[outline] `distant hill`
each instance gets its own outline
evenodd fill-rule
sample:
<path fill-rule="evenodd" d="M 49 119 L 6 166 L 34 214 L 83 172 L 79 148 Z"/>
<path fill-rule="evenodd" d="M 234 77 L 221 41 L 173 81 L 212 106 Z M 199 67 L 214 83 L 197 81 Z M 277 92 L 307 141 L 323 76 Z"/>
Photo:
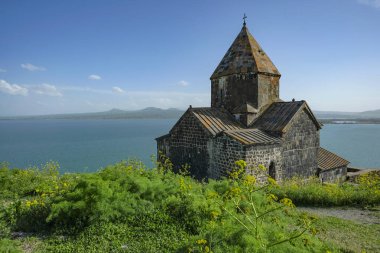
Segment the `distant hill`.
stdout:
<path fill-rule="evenodd" d="M 352 124 L 380 124 L 380 109 L 378 110 L 367 111 L 361 112 L 345 112 L 323 111 L 314 111 L 315 114 L 319 121 L 320 121 L 325 124 L 335 124 L 339 123 Z"/>
<path fill-rule="evenodd" d="M 361 112 L 345 112 L 325 111 L 314 111 L 314 114 L 315 112 L 317 118 L 322 119 L 380 119 L 380 109 L 378 110 L 367 111 Z"/>
<path fill-rule="evenodd" d="M 371 118 L 380 118 L 380 109 L 377 110 L 367 111 L 361 113 L 360 112 L 361 116 Z"/>
<path fill-rule="evenodd" d="M 182 115 L 184 111 L 175 108 L 163 109 L 153 107 L 149 107 L 141 110 L 130 111 L 118 109 L 112 109 L 108 111 L 101 112 L 87 113 L 63 114 L 44 115 L 28 116 L 0 117 L 0 120 L 23 119 L 152 119 L 169 118 L 178 118 Z"/>
<path fill-rule="evenodd" d="M 148 107 L 143 109 L 131 111 L 118 109 L 116 108 L 102 112 L 86 113 L 64 114 L 43 115 L 31 116 L 16 116 L 0 117 L 0 120 L 23 119 L 161 119 L 179 118 L 185 111 L 174 108 L 164 109 L 153 107 Z M 323 123 L 339 123 L 343 122 L 348 123 L 380 123 L 380 109 L 378 110 L 360 112 L 348 112 L 326 111 L 314 111 L 317 118 Z"/>

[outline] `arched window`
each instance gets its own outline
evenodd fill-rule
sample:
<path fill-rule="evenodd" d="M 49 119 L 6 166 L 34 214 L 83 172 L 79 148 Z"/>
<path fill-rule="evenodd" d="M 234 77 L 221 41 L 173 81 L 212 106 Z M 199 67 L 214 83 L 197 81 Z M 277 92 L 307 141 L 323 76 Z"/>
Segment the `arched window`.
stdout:
<path fill-rule="evenodd" d="M 273 161 L 271 161 L 269 167 L 269 176 L 274 179 L 276 179 L 276 175 L 275 164 Z"/>

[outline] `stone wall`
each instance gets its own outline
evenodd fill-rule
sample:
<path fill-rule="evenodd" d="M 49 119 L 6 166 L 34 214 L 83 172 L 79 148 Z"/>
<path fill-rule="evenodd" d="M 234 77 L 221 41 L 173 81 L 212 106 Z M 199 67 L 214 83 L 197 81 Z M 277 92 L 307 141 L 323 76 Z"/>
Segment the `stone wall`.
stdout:
<path fill-rule="evenodd" d="M 218 179 L 223 176 L 227 176 L 227 171 L 230 171 L 234 166 L 235 161 L 244 160 L 247 164 L 246 172 L 255 175 L 258 179 L 258 181 L 264 181 L 269 173 L 269 167 L 272 162 L 273 164 L 276 176 L 275 177 L 276 180 L 281 180 L 282 176 L 281 145 L 266 145 L 244 146 L 239 142 L 225 135 L 221 135 L 216 138 L 210 139 L 208 146 L 210 162 L 209 172 L 208 173 L 210 178 Z M 268 170 L 264 172 L 258 169 L 259 165 L 264 165 Z"/>
<path fill-rule="evenodd" d="M 202 127 L 199 122 L 189 110 L 185 114 L 171 131 L 167 141 L 164 137 L 162 140 L 158 139 L 158 149 L 165 152 L 167 156 L 172 162 L 174 166 L 174 171 L 178 171 L 181 166 L 188 164 L 190 167 L 189 172 L 195 177 L 199 179 L 207 177 L 207 170 L 209 166 L 209 157 L 207 149 L 207 142 L 210 136 Z"/>
<path fill-rule="evenodd" d="M 223 105 L 228 111 L 232 112 L 236 108 L 247 102 L 251 103 L 257 109 L 257 100 L 258 92 L 257 75 L 251 74 L 235 74 L 233 75 L 225 76 L 215 79 L 211 81 L 211 106 L 220 108 Z"/>
<path fill-rule="evenodd" d="M 277 100 L 279 97 L 279 81 L 280 77 L 271 75 L 258 74 L 258 95 L 259 93 L 258 100 L 258 105 L 259 105 L 258 109 Z"/>
<path fill-rule="evenodd" d="M 283 178 L 282 161 L 282 154 L 281 156 L 282 148 L 280 145 L 256 145 L 254 146 L 250 146 L 246 148 L 245 160 L 247 164 L 247 168 L 250 173 L 256 176 L 258 181 L 261 182 L 266 181 L 267 175 L 272 174 L 271 176 L 275 179 L 279 181 Z M 268 170 L 264 171 L 261 171 L 258 169 L 259 165 L 263 165 Z M 273 170 L 273 174 L 269 172 L 269 169 Z"/>
<path fill-rule="evenodd" d="M 283 152 L 283 173 L 286 178 L 289 178 L 294 176 L 309 177 L 317 174 L 317 160 L 319 144 L 319 132 L 316 126 L 307 112 L 305 110 L 298 114 L 291 124 L 289 131 L 284 135 Z"/>
<path fill-rule="evenodd" d="M 320 178 L 322 182 L 332 182 L 330 183 L 337 182 L 342 182 L 346 180 L 347 174 L 347 166 L 343 166 L 343 167 L 336 168 L 322 171 L 319 172 L 319 178 Z"/>
<path fill-rule="evenodd" d="M 208 145 L 208 151 L 210 155 L 209 157 L 210 161 L 209 163 L 210 165 L 208 173 L 210 178 L 217 179 L 223 176 L 227 176 L 227 171 L 230 171 L 234 166 L 235 161 L 244 159 L 244 147 L 238 142 L 226 136 L 223 135 L 216 138 L 209 140 Z"/>
<path fill-rule="evenodd" d="M 156 139 L 157 143 L 157 158 L 159 159 L 161 154 L 166 155 L 164 156 L 169 157 L 170 155 L 170 134 L 166 134 L 166 135 L 159 137 Z"/>
<path fill-rule="evenodd" d="M 279 76 L 274 76 L 261 74 L 248 73 L 244 74 L 235 74 L 221 77 L 211 80 L 211 107 L 220 107 L 223 105 L 227 110 L 231 112 L 236 108 L 246 103 L 251 104 L 254 108 L 258 109 L 278 99 L 279 97 Z"/>

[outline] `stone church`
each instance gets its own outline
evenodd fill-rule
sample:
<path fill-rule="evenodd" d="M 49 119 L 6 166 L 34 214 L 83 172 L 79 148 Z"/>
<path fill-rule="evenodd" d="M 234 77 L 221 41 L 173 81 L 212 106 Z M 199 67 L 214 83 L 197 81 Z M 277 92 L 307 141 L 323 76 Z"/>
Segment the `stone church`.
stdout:
<path fill-rule="evenodd" d="M 247 164 L 247 173 L 255 173 L 262 181 L 268 175 L 279 181 L 296 176 L 305 178 L 311 176 L 318 175 L 322 181 L 333 181 L 345 178 L 349 162 L 342 158 L 320 147 L 320 136 L 319 132 L 322 126 L 316 118 L 306 101 L 282 101 L 279 96 L 279 83 L 281 74 L 271 60 L 248 30 L 244 21 L 242 29 L 211 76 L 211 107 L 193 108 L 191 105 L 178 121 L 172 128 L 169 133 L 156 139 L 159 154 L 163 154 L 171 160 L 175 170 L 186 164 L 190 166 L 189 172 L 198 179 L 207 178 L 219 178 L 225 176 L 237 160 L 244 160 Z M 258 174 L 255 169 L 260 165 L 266 166 L 267 172 Z"/>

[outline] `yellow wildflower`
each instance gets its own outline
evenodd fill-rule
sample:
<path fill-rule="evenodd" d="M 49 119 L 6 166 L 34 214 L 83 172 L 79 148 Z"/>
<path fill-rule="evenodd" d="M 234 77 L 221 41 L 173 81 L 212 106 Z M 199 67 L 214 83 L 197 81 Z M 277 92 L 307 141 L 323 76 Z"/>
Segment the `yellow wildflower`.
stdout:
<path fill-rule="evenodd" d="M 252 175 L 248 175 L 245 177 L 245 181 L 244 182 L 248 185 L 254 185 L 256 182 L 256 177 Z"/>
<path fill-rule="evenodd" d="M 232 187 L 230 190 L 231 195 L 239 195 L 241 193 L 241 189 L 238 187 Z"/>
<path fill-rule="evenodd" d="M 195 242 L 199 245 L 203 245 L 207 243 L 208 242 L 204 239 L 200 239 Z"/>
<path fill-rule="evenodd" d="M 288 198 L 284 198 L 279 201 L 286 206 L 291 207 L 291 208 L 295 207 L 295 206 L 292 201 L 292 200 Z"/>
<path fill-rule="evenodd" d="M 269 200 L 277 201 L 278 199 L 278 197 L 277 196 L 273 194 L 269 194 L 268 197 Z"/>
<path fill-rule="evenodd" d="M 219 212 L 215 211 L 211 211 L 211 214 L 210 212 L 212 219 L 216 219 L 220 214 Z"/>
<path fill-rule="evenodd" d="M 260 164 L 259 163 L 258 168 L 259 170 L 263 171 L 267 171 L 267 169 L 264 165 Z"/>
<path fill-rule="evenodd" d="M 276 180 L 270 177 L 268 177 L 267 180 L 270 185 L 277 185 L 277 184 Z"/>
<path fill-rule="evenodd" d="M 211 191 L 207 193 L 207 197 L 210 198 L 214 198 L 218 197 L 218 193 L 214 191 Z"/>

